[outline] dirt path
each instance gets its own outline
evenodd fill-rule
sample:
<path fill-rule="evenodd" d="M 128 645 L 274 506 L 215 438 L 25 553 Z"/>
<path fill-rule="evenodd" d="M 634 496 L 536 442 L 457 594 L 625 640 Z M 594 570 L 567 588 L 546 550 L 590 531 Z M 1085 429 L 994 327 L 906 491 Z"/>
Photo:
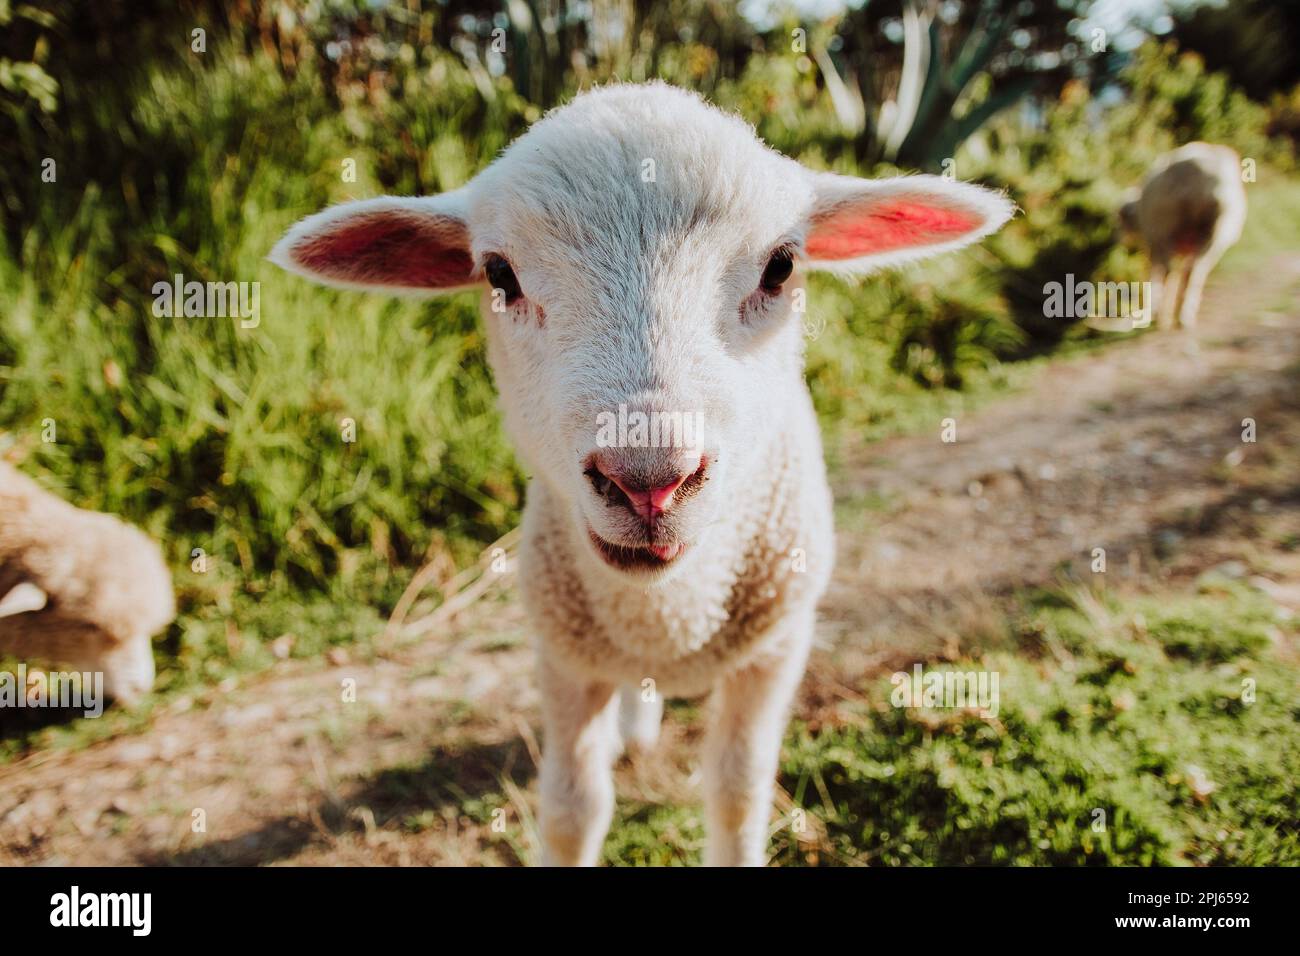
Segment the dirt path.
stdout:
<path fill-rule="evenodd" d="M 943 443 L 937 421 L 932 434 L 863 447 L 838 478 L 837 501 L 867 500 L 877 506 L 855 524 L 841 521 L 838 573 L 824 607 L 834 645 L 886 657 L 898 646 L 939 650 L 979 637 L 999 594 L 1059 580 L 1065 572 L 1088 579 L 1095 548 L 1105 549 L 1107 584 L 1148 585 L 1150 577 L 1188 577 L 1234 556 L 1267 525 L 1282 534 L 1294 515 L 1300 483 L 1274 472 L 1289 463 L 1298 438 L 1294 418 L 1300 406 L 1300 312 L 1291 301 L 1300 282 L 1300 257 L 1286 254 L 1259 271 L 1207 290 L 1200 327 L 1193 338 L 1152 334 L 1080 358 L 1052 363 L 1028 390 L 975 415 L 956 420 L 957 444 Z M 1256 422 L 1256 443 L 1243 443 L 1244 419 Z"/>
<path fill-rule="evenodd" d="M 1259 542 L 1300 539 L 1300 483 L 1287 450 L 1300 446 L 1300 309 L 1277 306 L 1300 287 L 1300 257 L 1286 256 L 1247 276 L 1230 278 L 1210 288 L 1194 345 L 1178 336 L 1152 335 L 1048 366 L 1028 390 L 956 421 L 957 442 L 941 442 L 940 431 L 860 448 L 835 479 L 841 508 L 838 569 L 823 610 L 819 644 L 799 706 L 805 717 L 854 691 L 864 675 L 920 657 L 953 656 L 997 637 L 1005 622 L 1002 596 L 1068 573 L 1086 579 L 1095 548 L 1106 549 L 1107 585 L 1125 587 L 1193 577 L 1211 565 L 1240 568 L 1284 604 L 1300 611 L 1300 554 Z M 351 665 L 288 661 L 256 679 L 168 702 L 145 728 L 78 751 L 38 752 L 0 770 L 0 863 L 126 864 L 213 863 L 405 864 L 514 862 L 534 856 L 531 788 L 536 762 L 536 699 L 523 615 L 508 594 L 508 587 L 465 611 L 443 633 Z M 692 799 L 694 721 L 674 717 L 665 724 L 665 745 L 648 763 L 619 768 L 619 793 L 650 801 Z M 481 795 L 506 794 L 506 832 L 495 833 Z M 1242 419 L 1255 419 L 1258 443 L 1242 443 Z M 343 701 L 348 680 L 356 681 L 356 703 Z"/>

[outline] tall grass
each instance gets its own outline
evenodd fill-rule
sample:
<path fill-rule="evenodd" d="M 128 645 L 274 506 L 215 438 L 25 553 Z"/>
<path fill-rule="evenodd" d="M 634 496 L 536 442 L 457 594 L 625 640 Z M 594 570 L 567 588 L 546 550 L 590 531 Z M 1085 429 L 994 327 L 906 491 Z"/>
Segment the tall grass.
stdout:
<path fill-rule="evenodd" d="M 438 528 L 446 545 L 464 555 L 466 542 L 488 540 L 515 518 L 520 500 L 520 476 L 501 436 L 473 302 L 464 296 L 431 304 L 317 290 L 264 262 L 265 253 L 295 218 L 348 195 L 374 194 L 377 147 L 348 131 L 349 119 L 315 106 L 309 83 L 291 83 L 265 64 L 233 54 L 198 75 L 157 74 L 136 102 L 136 119 L 150 137 L 187 144 L 190 156 L 158 190 L 171 200 L 121 227 L 130 240 L 120 243 L 112 209 L 93 186 L 82 195 L 75 218 L 48 237 L 32 232 L 19 263 L 0 259 L 0 419 L 48 482 L 85 505 L 126 514 L 163 537 L 178 559 L 197 547 L 237 562 L 246 576 L 281 575 L 296 585 L 322 588 L 348 566 L 347 552 L 362 550 L 387 562 L 409 562 L 426 553 Z M 234 319 L 156 317 L 151 285 L 179 273 L 187 279 L 261 282 L 260 325 L 245 329 Z M 342 182 L 343 160 L 355 160 L 359 182 Z M 343 442 L 343 419 L 355 421 L 356 443 Z M 57 442 L 39 440 L 46 420 L 55 422 Z"/>

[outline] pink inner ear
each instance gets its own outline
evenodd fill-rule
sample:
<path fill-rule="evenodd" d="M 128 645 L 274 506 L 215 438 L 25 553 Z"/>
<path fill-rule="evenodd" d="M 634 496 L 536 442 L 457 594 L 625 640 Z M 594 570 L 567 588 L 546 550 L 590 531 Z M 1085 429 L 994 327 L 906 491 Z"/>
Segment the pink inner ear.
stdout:
<path fill-rule="evenodd" d="M 343 221 L 331 231 L 307 238 L 292 250 L 293 258 L 306 269 L 335 280 L 367 285 L 436 289 L 467 285 L 471 280 L 473 261 L 468 249 L 468 235 L 463 223 L 451 217 L 423 216 L 397 211 L 387 211 L 354 216 Z"/>
<path fill-rule="evenodd" d="M 910 200 L 895 200 L 867 207 L 853 206 L 836 212 L 817 222 L 806 244 L 807 255 L 814 260 L 847 260 L 894 250 L 931 245 L 972 232 L 982 221 L 972 214 Z"/>

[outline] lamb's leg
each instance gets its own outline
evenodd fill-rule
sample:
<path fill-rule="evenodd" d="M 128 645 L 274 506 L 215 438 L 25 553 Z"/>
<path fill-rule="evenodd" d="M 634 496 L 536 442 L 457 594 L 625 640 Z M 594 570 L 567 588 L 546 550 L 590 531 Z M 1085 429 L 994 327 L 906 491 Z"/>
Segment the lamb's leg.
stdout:
<path fill-rule="evenodd" d="M 1164 330 L 1170 329 L 1174 326 L 1179 288 L 1178 278 L 1175 272 L 1171 277 L 1169 258 L 1156 253 L 1153 257 L 1151 273 L 1152 295 L 1156 312 L 1156 323 L 1158 328 Z"/>
<path fill-rule="evenodd" d="M 619 690 L 619 712 L 618 725 L 623 749 L 630 754 L 642 753 L 651 750 L 658 740 L 663 714 L 663 700 L 657 689 L 644 688 L 634 685 L 628 685 Z"/>
<path fill-rule="evenodd" d="M 540 667 L 544 735 L 540 780 L 540 826 L 543 846 L 542 863 L 548 866 L 591 866 L 596 864 L 615 804 L 611 769 L 617 743 L 615 686 L 569 676 L 543 660 Z"/>
<path fill-rule="evenodd" d="M 1204 286 L 1209 274 L 1222 256 L 1224 250 L 1211 247 L 1188 263 L 1183 298 L 1178 315 L 1179 325 L 1187 330 L 1195 327 Z"/>
<path fill-rule="evenodd" d="M 791 700 L 804 672 L 812 631 L 813 616 L 810 610 L 790 625 L 800 630 L 785 657 L 757 662 L 725 678 L 714 691 L 714 711 L 705 742 L 704 764 L 708 834 L 706 866 L 761 866 L 765 863 L 775 778 Z"/>

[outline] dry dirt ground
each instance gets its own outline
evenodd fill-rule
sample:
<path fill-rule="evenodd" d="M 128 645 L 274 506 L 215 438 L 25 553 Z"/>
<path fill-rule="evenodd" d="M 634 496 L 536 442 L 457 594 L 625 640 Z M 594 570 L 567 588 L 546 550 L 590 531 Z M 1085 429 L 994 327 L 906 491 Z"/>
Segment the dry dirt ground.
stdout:
<path fill-rule="evenodd" d="M 1275 542 L 1300 540 L 1300 475 L 1293 468 L 1300 443 L 1300 309 L 1288 304 L 1300 287 L 1300 258 L 1290 254 L 1257 271 L 1212 283 L 1196 334 L 1150 334 L 1046 365 L 1025 390 L 956 421 L 957 442 L 942 442 L 939 430 L 853 449 L 834 481 L 841 512 L 837 571 L 821 617 L 819 643 L 797 707 L 813 723 L 843 700 L 860 697 L 863 679 L 914 660 L 952 657 L 1001 638 L 1009 595 L 1027 587 L 1092 576 L 1093 548 L 1106 549 L 1106 587 L 1140 590 L 1185 583 L 1212 565 L 1249 575 L 1284 605 L 1300 611 L 1300 552 Z M 506 575 L 501 585 L 426 639 L 380 644 L 372 660 L 349 663 L 287 661 L 259 676 L 162 703 L 147 726 L 78 750 L 34 752 L 0 769 L 0 864 L 481 864 L 535 860 L 534 803 L 537 707 L 526 628 Z M 646 760 L 617 768 L 619 793 L 646 802 L 696 800 L 693 746 L 700 724 L 689 707 L 670 713 L 662 747 Z M 504 794 L 499 833 L 483 800 Z M 1242 442 L 1243 418 L 1256 421 L 1257 443 Z M 356 703 L 343 701 L 346 681 L 355 681 Z"/>

